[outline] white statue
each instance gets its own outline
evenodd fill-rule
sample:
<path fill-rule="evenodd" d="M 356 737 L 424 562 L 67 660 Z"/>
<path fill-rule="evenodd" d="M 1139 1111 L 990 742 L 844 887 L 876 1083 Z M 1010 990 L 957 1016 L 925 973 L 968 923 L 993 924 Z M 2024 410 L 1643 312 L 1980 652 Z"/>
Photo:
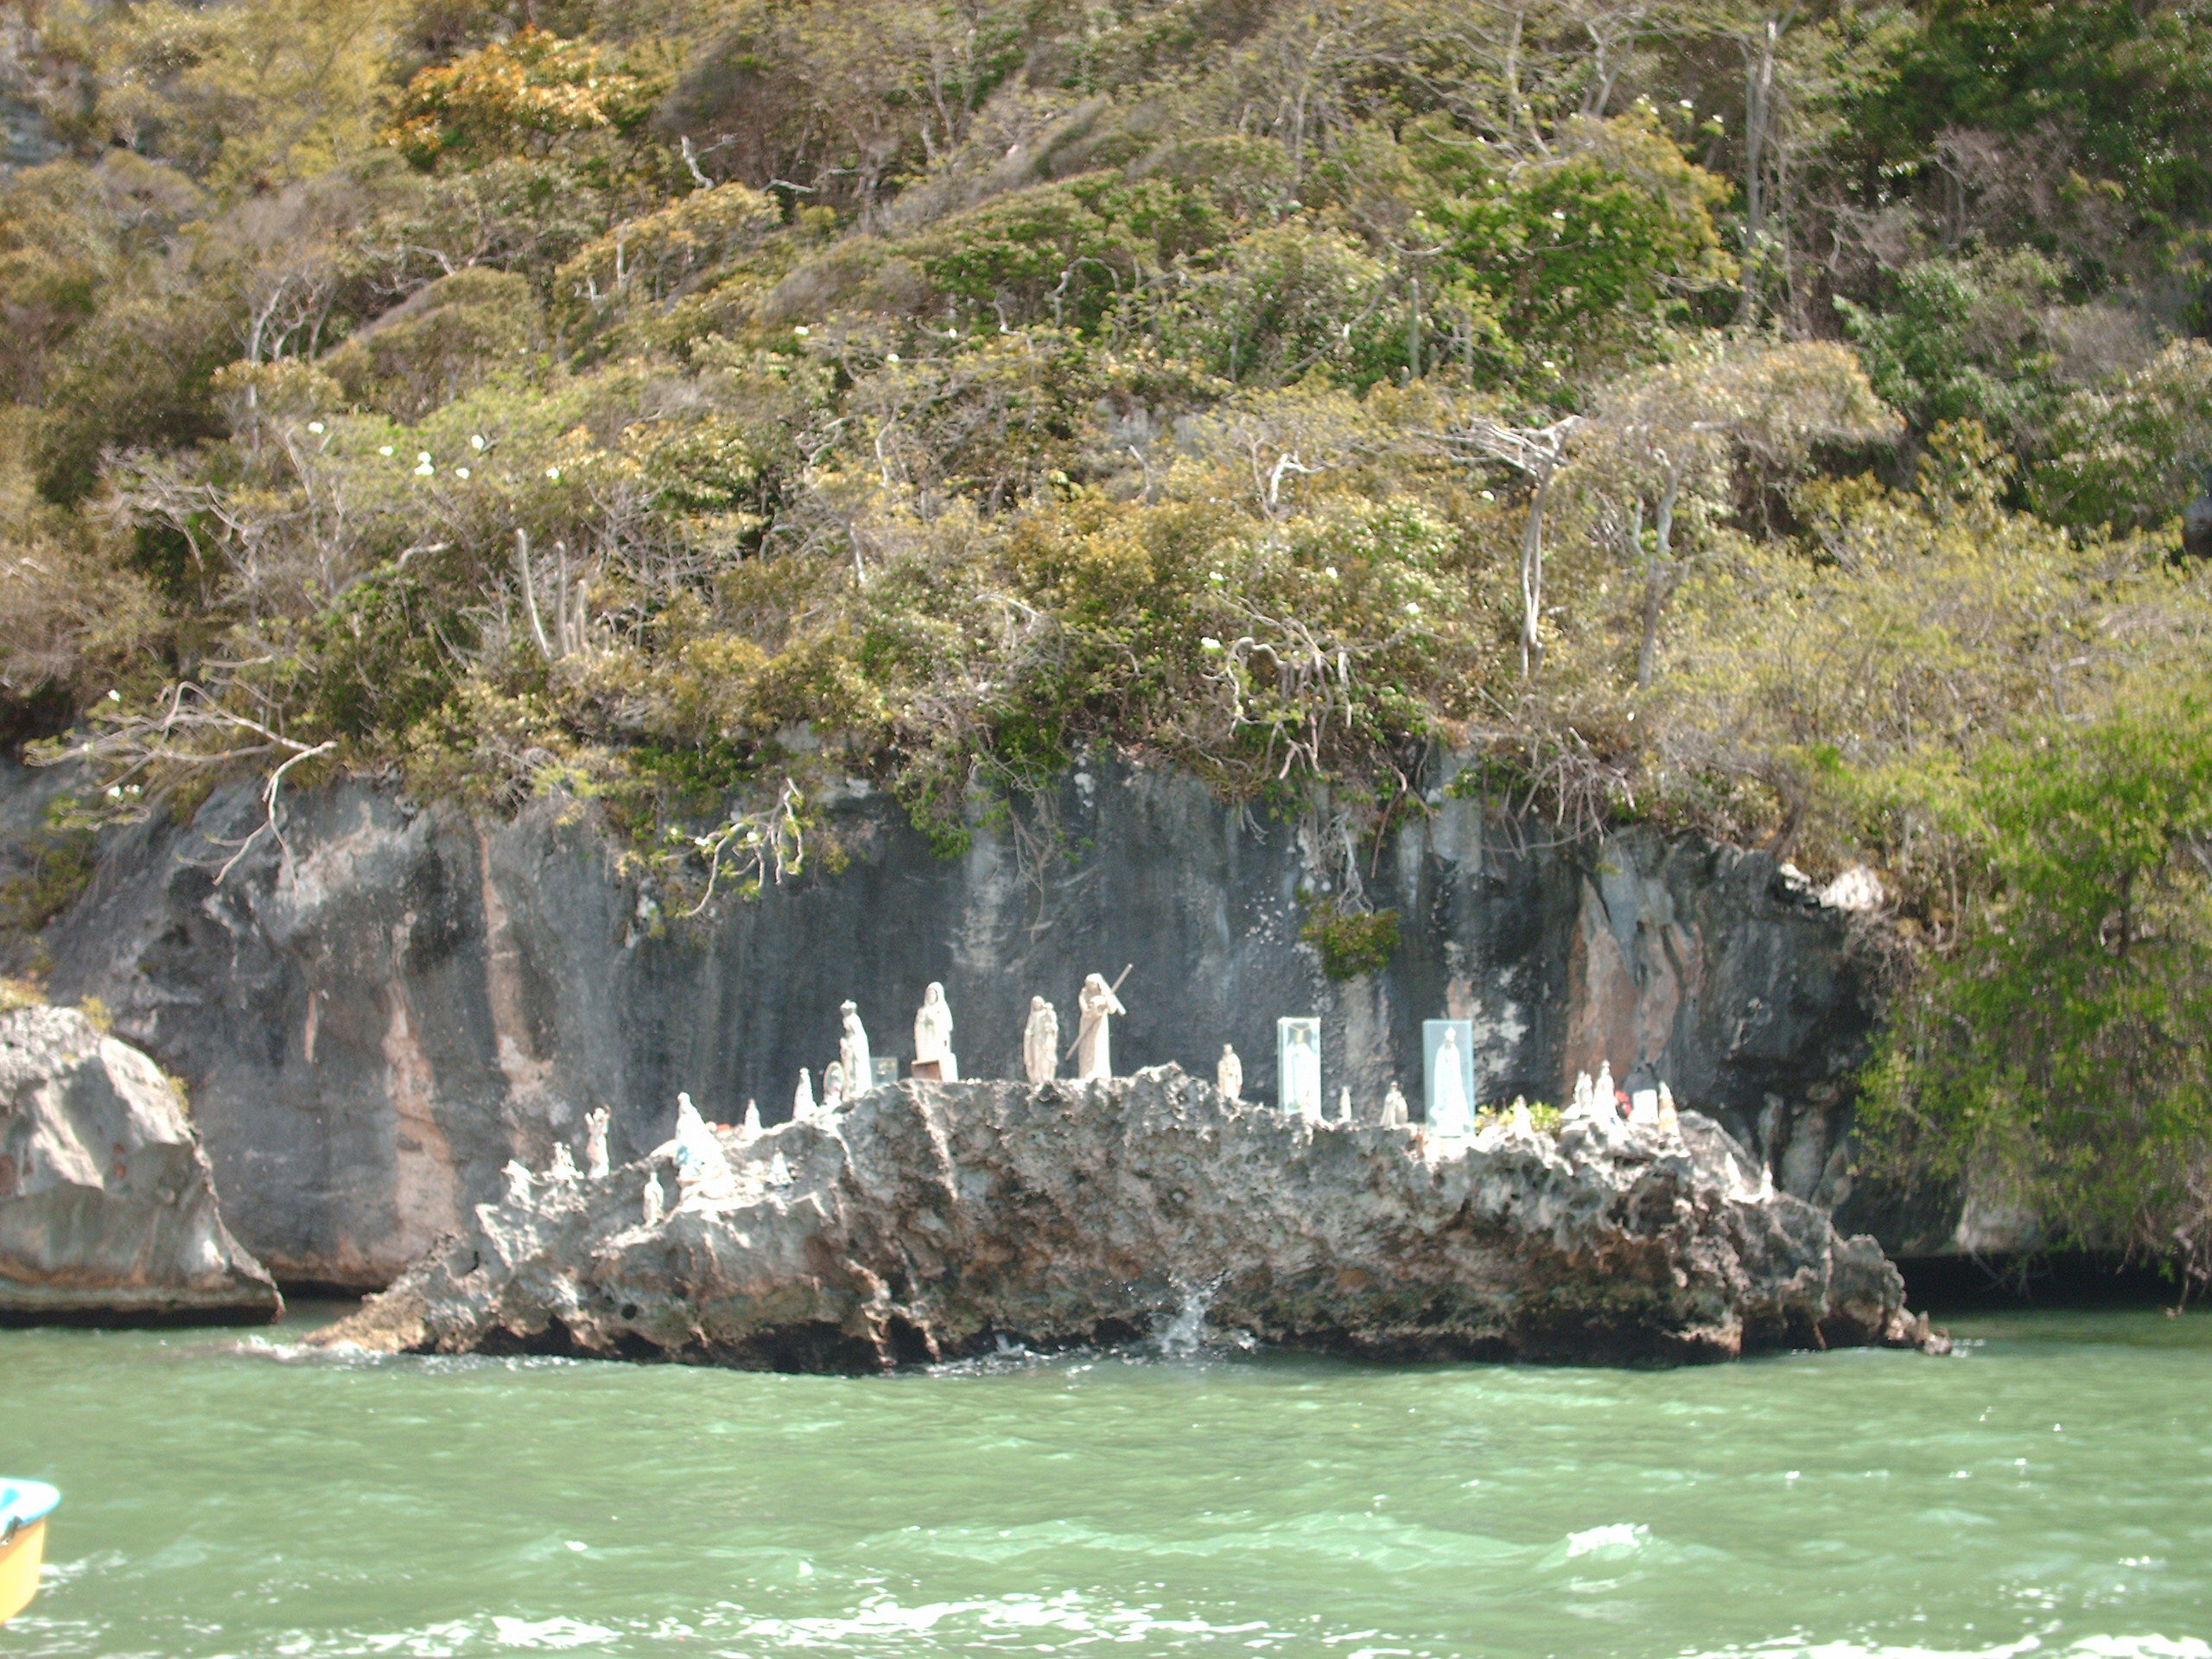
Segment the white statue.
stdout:
<path fill-rule="evenodd" d="M 844 1071 L 841 1061 L 832 1060 L 825 1068 L 823 1077 L 821 1109 L 825 1114 L 836 1112 L 844 1103 L 846 1086 Z"/>
<path fill-rule="evenodd" d="M 674 1154 L 679 1185 L 694 1185 L 728 1177 L 729 1166 L 718 1138 L 704 1121 L 688 1093 L 679 1093 Z"/>
<path fill-rule="evenodd" d="M 1594 1090 L 1592 1079 L 1586 1072 L 1577 1072 L 1568 1115 L 1577 1116 L 1586 1116 L 1591 1113 Z"/>
<path fill-rule="evenodd" d="M 603 1106 L 588 1112 L 586 1120 L 587 1133 L 585 1159 L 585 1173 L 588 1178 L 595 1181 L 606 1179 L 610 1171 L 608 1134 L 611 1115 L 609 1109 Z"/>
<path fill-rule="evenodd" d="M 1128 1012 L 1102 975 L 1094 972 L 1087 977 L 1078 996 L 1080 1020 L 1077 1046 L 1077 1081 L 1109 1078 L 1112 1075 L 1109 1017 Z"/>
<path fill-rule="evenodd" d="M 1677 1106 L 1669 1084 L 1662 1080 L 1659 1087 L 1656 1105 L 1656 1122 L 1662 1131 L 1679 1131 L 1679 1116 Z"/>
<path fill-rule="evenodd" d="M 1632 1091 L 1629 1121 L 1633 1125 L 1656 1127 L 1659 1119 L 1657 1090 L 1647 1088 Z"/>
<path fill-rule="evenodd" d="M 740 1128 L 740 1138 L 742 1142 L 748 1142 L 758 1138 L 764 1132 L 756 1101 L 748 1098 Z"/>
<path fill-rule="evenodd" d="M 579 1173 L 568 1144 L 564 1141 L 555 1143 L 547 1174 L 548 1183 L 561 1185 L 574 1185 L 579 1179 Z"/>
<path fill-rule="evenodd" d="M 1513 1128 L 1518 1133 L 1529 1134 L 1535 1133 L 1532 1117 L 1524 1097 L 1516 1096 L 1512 1105 L 1511 1122 Z"/>
<path fill-rule="evenodd" d="M 926 988 L 924 1001 L 914 1019 L 915 1058 L 918 1065 L 935 1060 L 938 1064 L 941 1081 L 958 1081 L 957 1062 L 951 1043 L 954 1025 L 942 982 L 931 982 Z"/>
<path fill-rule="evenodd" d="M 1300 1022 L 1291 1028 L 1289 1046 L 1285 1052 L 1283 1089 L 1285 1106 L 1298 1111 L 1309 1122 L 1321 1122 L 1322 1113 L 1319 1057 L 1310 1027 Z"/>
<path fill-rule="evenodd" d="M 1459 1048 L 1457 1025 L 1446 1025 L 1436 1052 L 1427 1120 L 1433 1132 L 1444 1136 L 1464 1136 L 1473 1132 L 1472 1112 L 1465 1084 L 1464 1057 Z"/>
<path fill-rule="evenodd" d="M 1338 1121 L 1348 1124 L 1351 1122 L 1353 1114 L 1351 1096 L 1349 1086 L 1341 1087 L 1338 1106 Z"/>
<path fill-rule="evenodd" d="M 871 1085 L 874 1075 L 872 1059 L 868 1036 L 859 1018 L 855 1003 L 849 1000 L 841 1004 L 842 1033 L 838 1058 L 849 1085 L 858 1093 Z"/>
<path fill-rule="evenodd" d="M 1241 1060 L 1231 1046 L 1224 1042 L 1217 1067 L 1217 1083 L 1220 1093 L 1231 1101 L 1241 1101 L 1241 1093 L 1243 1079 L 1243 1071 Z"/>
<path fill-rule="evenodd" d="M 665 1212 L 665 1195 L 657 1173 L 649 1174 L 642 1190 L 643 1212 L 643 1224 L 648 1228 L 658 1225 Z"/>
<path fill-rule="evenodd" d="M 810 1072 L 803 1066 L 794 1096 L 792 1122 L 804 1122 L 811 1118 L 816 1109 Z"/>
<path fill-rule="evenodd" d="M 1055 1007 L 1040 995 L 1033 995 L 1023 1039 L 1023 1061 L 1026 1078 L 1033 1086 L 1055 1078 L 1059 1058 L 1059 1025 Z"/>
<path fill-rule="evenodd" d="M 1619 1116 L 1617 1087 L 1611 1071 L 1609 1060 L 1601 1060 L 1600 1071 L 1593 1088 L 1592 1109 L 1602 1115 L 1608 1115 L 1618 1122 Z"/>
<path fill-rule="evenodd" d="M 527 1167 L 512 1158 L 503 1167 L 502 1173 L 507 1182 L 506 1201 L 509 1205 L 526 1208 L 531 1202 L 531 1175 Z"/>
<path fill-rule="evenodd" d="M 1389 1084 L 1383 1104 L 1380 1122 L 1384 1128 L 1398 1128 L 1406 1126 L 1410 1122 L 1408 1103 L 1395 1077 Z"/>
<path fill-rule="evenodd" d="M 768 1185 L 780 1186 L 790 1185 L 793 1178 L 787 1161 L 780 1149 L 772 1154 L 765 1178 Z"/>

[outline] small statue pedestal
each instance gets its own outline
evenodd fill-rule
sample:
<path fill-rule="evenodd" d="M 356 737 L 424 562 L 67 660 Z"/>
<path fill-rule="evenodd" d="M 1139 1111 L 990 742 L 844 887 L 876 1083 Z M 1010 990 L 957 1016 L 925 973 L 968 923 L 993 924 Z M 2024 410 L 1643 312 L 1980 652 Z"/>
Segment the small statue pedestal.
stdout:
<path fill-rule="evenodd" d="M 916 1080 L 943 1081 L 943 1063 L 937 1059 L 912 1061 L 909 1071 L 910 1077 Z"/>

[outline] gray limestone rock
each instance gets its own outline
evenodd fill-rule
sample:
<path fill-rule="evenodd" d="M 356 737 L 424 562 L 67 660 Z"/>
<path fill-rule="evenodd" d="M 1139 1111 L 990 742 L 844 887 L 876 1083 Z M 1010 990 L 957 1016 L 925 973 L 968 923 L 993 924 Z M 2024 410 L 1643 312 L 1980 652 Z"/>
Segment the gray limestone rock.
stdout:
<path fill-rule="evenodd" d="M 587 1113 L 605 1108 L 617 1164 L 667 1139 L 679 1090 L 727 1123 L 755 1098 L 780 1116 L 800 1072 L 836 1054 L 846 997 L 903 1072 L 915 999 L 938 980 L 959 1013 L 963 1074 L 1019 1078 L 1032 993 L 1059 1007 L 1066 1043 L 1084 976 L 1134 965 L 1112 1034 L 1117 1071 L 1172 1063 L 1210 1071 L 1225 1041 L 1245 1058 L 1244 1095 L 1274 1098 L 1277 1016 L 1321 1019 L 1325 1100 L 1382 1101 L 1392 1081 L 1419 1100 L 1424 1018 L 1471 1020 L 1478 1101 L 1563 1100 L 1577 1071 L 1665 1079 L 1742 1138 L 1798 1197 L 1834 1203 L 1847 1193 L 1851 1090 L 1878 1011 L 1875 976 L 1854 943 L 1866 919 L 1828 905 L 1761 854 L 1638 830 L 1564 845 L 1498 803 L 1451 796 L 1449 758 L 1437 763 L 1433 809 L 1389 836 L 1361 870 L 1370 903 L 1400 912 L 1400 950 L 1380 971 L 1332 982 L 1300 935 L 1312 895 L 1342 897 L 1345 874 L 1305 827 L 1217 801 L 1188 775 L 1103 760 L 1071 772 L 1056 797 L 1014 804 L 1026 832 L 981 822 L 963 857 L 941 858 L 893 800 L 856 782 L 818 801 L 846 861 L 681 921 L 622 862 L 592 803 L 548 798 L 494 824 L 354 782 L 286 794 L 284 850 L 265 836 L 219 885 L 216 877 L 262 812 L 251 786 L 218 790 L 189 823 L 155 822 L 106 837 L 90 889 L 43 934 L 57 999 L 102 998 L 123 1035 L 188 1083 L 229 1224 L 281 1281 L 376 1289 L 499 1191 L 510 1157 L 543 1169 L 556 1140 L 580 1147 Z M 0 765 L 0 805 L 48 786 L 42 776 Z"/>
<path fill-rule="evenodd" d="M 95 1322 L 268 1322 L 282 1315 L 283 1302 L 269 1274 L 230 1235 L 219 1213 L 209 1167 L 175 1091 L 148 1057 L 102 1033 L 77 1010 L 35 1006 L 0 1014 L 0 1320 Z"/>
<path fill-rule="evenodd" d="M 1462 1357 L 1604 1363 L 1717 1360 L 1764 1348 L 1940 1342 L 1903 1308 L 1903 1280 L 1871 1238 L 1841 1238 L 1821 1210 L 1751 1177 L 1750 1154 L 1711 1121 L 1685 1113 L 1679 1133 L 1625 1128 L 1616 1136 L 1503 1128 L 1446 1146 L 1410 1130 L 1320 1122 L 1228 1098 L 1172 1066 L 1094 1084 L 910 1083 L 878 1089 L 826 1121 L 785 1124 L 746 1144 L 730 1136 L 731 1180 L 695 1188 L 657 1224 L 644 1221 L 645 1183 L 675 1186 L 673 1150 L 665 1147 L 586 1186 L 477 1206 L 461 1230 L 316 1344 L 414 1352 L 557 1352 L 800 1370 L 863 1371 L 992 1351 L 1003 1340 L 1044 1347 L 1140 1338 L 1203 1294 L 1209 1320 L 1271 1344 L 1389 1358 Z"/>

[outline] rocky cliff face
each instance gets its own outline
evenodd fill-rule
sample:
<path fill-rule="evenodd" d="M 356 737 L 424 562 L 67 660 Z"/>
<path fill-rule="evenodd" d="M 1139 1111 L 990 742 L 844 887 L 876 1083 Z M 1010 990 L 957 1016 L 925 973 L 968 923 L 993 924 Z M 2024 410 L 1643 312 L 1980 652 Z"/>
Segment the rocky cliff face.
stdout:
<path fill-rule="evenodd" d="M 0 1014 L 0 1319 L 73 1319 L 124 1323 L 185 1317 L 194 1321 L 266 1322 L 281 1315 L 282 1301 L 270 1275 L 232 1239 L 219 1214 L 210 1170 L 175 1093 L 146 1056 L 102 1033 L 77 1010 L 29 1007 Z"/>
<path fill-rule="evenodd" d="M 1020 1027 L 1033 992 L 1055 1001 L 1069 1035 L 1082 976 L 1132 966 L 1114 1039 L 1117 1070 L 1175 1062 L 1207 1074 L 1225 1040 L 1244 1058 L 1248 1097 L 1273 1098 L 1276 1017 L 1317 1014 L 1323 1021 L 1325 1098 L 1373 1105 L 1395 1076 L 1419 1104 L 1423 1017 L 1474 1020 L 1479 1097 L 1563 1099 L 1577 1070 L 1657 1077 L 1742 1136 L 1791 1192 L 1833 1200 L 1848 1185 L 1838 1141 L 1877 1009 L 1847 912 L 1824 903 L 1758 854 L 1636 831 L 1566 847 L 1481 802 L 1442 798 L 1359 868 L 1370 901 L 1401 912 L 1401 946 L 1385 969 L 1339 983 L 1298 938 L 1307 897 L 1342 887 L 1341 860 L 1308 829 L 1217 803 L 1187 777 L 1111 765 L 1075 772 L 1046 816 L 979 830 L 964 858 L 938 858 L 893 803 L 855 785 L 827 807 L 848 868 L 796 880 L 684 923 L 660 914 L 655 894 L 624 876 L 588 804 L 549 799 L 491 829 L 354 784 L 288 797 L 284 855 L 265 836 L 219 885 L 215 874 L 258 818 L 250 791 L 219 791 L 188 826 L 152 825 L 111 837 L 91 889 L 45 932 L 54 1000 L 100 996 L 124 1034 L 188 1082 L 232 1226 L 281 1279 L 376 1287 L 499 1192 L 497 1170 L 511 1155 L 543 1167 L 555 1139 L 578 1140 L 586 1111 L 608 1107 L 618 1161 L 666 1139 L 679 1090 L 727 1122 L 754 1098 L 771 1123 L 786 1116 L 798 1073 L 836 1057 L 838 1003 L 855 998 L 880 1054 L 911 1058 L 912 1014 L 928 981 L 947 985 L 963 1076 L 1019 1076 Z M 0 776 L 0 797 L 24 798 L 39 783 L 17 770 Z"/>
<path fill-rule="evenodd" d="M 909 1084 L 877 1089 L 846 1109 L 705 1148 L 669 1147 L 597 1180 L 556 1175 L 476 1207 L 463 1232 L 316 1342 L 416 1352 L 542 1351 L 681 1359 L 758 1369 L 861 1371 L 988 1351 L 1001 1341 L 1039 1346 L 1130 1339 L 1166 1319 L 1203 1285 L 1208 1319 L 1265 1342 L 1380 1357 L 1491 1357 L 1597 1362 L 1716 1360 L 1767 1347 L 1929 1342 L 1926 1323 L 1904 1314 L 1902 1280 L 1871 1238 L 1841 1239 L 1821 1209 L 1745 1179 L 1748 1155 L 1707 1119 L 1686 1114 L 1678 1130 L 1571 1121 L 1557 1137 L 1503 1124 L 1471 1141 L 1427 1141 L 1419 1130 L 1308 1122 L 1267 1106 L 1237 1103 L 1170 1066 L 1091 1084 Z"/>

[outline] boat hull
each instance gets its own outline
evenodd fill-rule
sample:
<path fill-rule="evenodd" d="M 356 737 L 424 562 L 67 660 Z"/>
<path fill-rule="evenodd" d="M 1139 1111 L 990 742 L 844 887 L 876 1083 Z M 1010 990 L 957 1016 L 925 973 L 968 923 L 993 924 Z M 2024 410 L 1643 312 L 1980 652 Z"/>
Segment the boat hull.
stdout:
<path fill-rule="evenodd" d="M 27 1605 L 36 1592 L 42 1559 L 46 1522 L 42 1519 L 19 1528 L 7 1542 L 0 1544 L 0 1624 L 7 1622 Z"/>

